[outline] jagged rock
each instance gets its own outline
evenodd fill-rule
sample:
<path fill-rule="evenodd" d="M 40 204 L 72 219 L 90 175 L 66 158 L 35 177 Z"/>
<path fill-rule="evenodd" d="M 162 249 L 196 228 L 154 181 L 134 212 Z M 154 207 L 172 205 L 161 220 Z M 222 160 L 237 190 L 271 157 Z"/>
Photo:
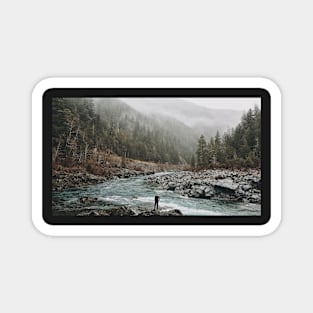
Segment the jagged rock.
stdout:
<path fill-rule="evenodd" d="M 250 202 L 255 203 L 261 203 L 261 195 L 259 194 L 254 194 L 249 197 Z"/>
<path fill-rule="evenodd" d="M 206 187 L 204 191 L 205 197 L 208 198 L 212 197 L 214 194 L 214 189 L 211 187 Z"/>
<path fill-rule="evenodd" d="M 174 191 L 176 187 L 176 183 L 172 182 L 170 182 L 167 186 L 167 190 Z"/>
<path fill-rule="evenodd" d="M 245 185 L 241 185 L 241 189 L 244 191 L 250 190 L 252 187 L 250 184 L 243 184 Z"/>
<path fill-rule="evenodd" d="M 233 182 L 234 181 L 230 178 L 226 178 L 228 179 L 219 180 L 216 184 L 215 182 L 214 187 L 217 187 L 218 189 L 225 190 L 227 192 L 233 192 L 237 189 L 239 185 Z"/>
<path fill-rule="evenodd" d="M 161 211 L 160 214 L 162 216 L 181 216 L 183 215 L 181 211 L 177 209 L 171 209 L 173 210 Z"/>
<path fill-rule="evenodd" d="M 102 213 L 104 212 L 99 212 L 95 210 L 91 210 L 93 211 L 84 211 L 80 213 L 77 214 L 77 216 L 103 216 L 106 215 Z"/>
<path fill-rule="evenodd" d="M 95 202 L 99 200 L 95 197 L 81 197 L 80 200 L 81 203 L 86 204 L 90 204 Z"/>

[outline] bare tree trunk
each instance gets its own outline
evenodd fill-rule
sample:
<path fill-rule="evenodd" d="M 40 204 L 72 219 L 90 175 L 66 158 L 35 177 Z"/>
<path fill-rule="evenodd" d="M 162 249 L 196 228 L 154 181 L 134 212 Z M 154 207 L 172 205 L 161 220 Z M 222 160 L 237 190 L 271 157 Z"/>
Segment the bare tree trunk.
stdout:
<path fill-rule="evenodd" d="M 85 163 L 87 159 L 88 148 L 88 144 L 86 142 L 85 147 L 84 160 Z"/>
<path fill-rule="evenodd" d="M 59 140 L 56 150 L 55 154 L 53 158 L 54 163 L 55 162 L 58 156 L 59 151 L 61 142 L 61 138 L 59 138 Z"/>
<path fill-rule="evenodd" d="M 80 128 L 78 124 L 76 135 L 76 136 L 75 140 L 78 141 L 78 136 Z"/>
<path fill-rule="evenodd" d="M 70 126 L 69 133 L 67 137 L 66 143 L 68 144 L 70 141 L 73 127 L 74 121 L 74 119 L 72 119 Z"/>
<path fill-rule="evenodd" d="M 102 154 L 101 156 L 100 152 L 98 152 L 97 157 L 97 164 L 100 165 L 102 158 Z"/>
<path fill-rule="evenodd" d="M 75 161 L 79 160 L 78 159 L 77 149 L 78 147 L 78 139 L 79 129 L 79 125 L 78 125 L 75 136 L 75 139 L 73 141 L 73 147 L 71 147 L 72 151 L 72 154 Z"/>
<path fill-rule="evenodd" d="M 68 155 L 67 151 L 68 147 L 70 144 L 72 131 L 74 122 L 74 119 L 72 119 L 70 126 L 69 132 L 68 135 L 66 139 L 66 146 L 65 144 L 66 152 L 66 156 Z"/>

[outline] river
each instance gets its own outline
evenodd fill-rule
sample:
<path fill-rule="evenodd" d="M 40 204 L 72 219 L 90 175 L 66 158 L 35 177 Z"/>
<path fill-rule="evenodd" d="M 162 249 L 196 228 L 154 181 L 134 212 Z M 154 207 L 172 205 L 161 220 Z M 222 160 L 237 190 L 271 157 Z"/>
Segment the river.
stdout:
<path fill-rule="evenodd" d="M 80 197 L 90 197 L 97 198 L 104 205 L 113 206 L 120 206 L 125 205 L 129 207 L 133 207 L 144 206 L 152 209 L 154 204 L 154 196 L 159 194 L 160 200 L 159 206 L 162 208 L 168 208 L 179 209 L 183 215 L 197 215 L 236 216 L 240 215 L 245 216 L 258 216 L 262 213 L 260 204 L 225 201 L 184 197 L 172 191 L 162 190 L 159 186 L 155 186 L 149 183 L 145 179 L 146 176 L 137 176 L 139 177 L 124 178 L 111 180 L 100 184 L 59 191 L 53 191 L 52 198 L 55 204 L 53 207 L 54 210 L 70 208 L 75 208 L 75 206 L 81 206 Z M 169 173 L 159 173 L 153 175 L 164 175 Z"/>

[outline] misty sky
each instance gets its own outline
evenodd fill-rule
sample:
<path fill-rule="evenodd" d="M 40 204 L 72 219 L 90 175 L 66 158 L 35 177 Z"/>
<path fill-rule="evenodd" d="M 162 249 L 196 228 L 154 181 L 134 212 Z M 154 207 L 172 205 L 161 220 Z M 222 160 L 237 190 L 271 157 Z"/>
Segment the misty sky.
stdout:
<path fill-rule="evenodd" d="M 121 100 L 141 113 L 151 115 L 156 114 L 170 117 L 175 119 L 194 129 L 197 128 L 199 132 L 204 133 L 220 131 L 224 131 L 236 126 L 240 121 L 243 114 L 245 112 L 250 108 L 257 106 L 260 108 L 261 102 L 261 98 L 205 98 L 177 98 L 179 97 L 165 98 L 152 97 L 142 98 L 119 98 Z"/>
<path fill-rule="evenodd" d="M 167 105 L 177 105 L 180 99 L 184 101 L 187 101 L 203 107 L 215 109 L 233 110 L 242 111 L 246 111 L 250 108 L 257 106 L 260 108 L 261 102 L 261 98 L 123 98 L 120 100 L 123 100 L 129 104 L 129 105 L 136 106 L 144 104 L 153 105 L 157 105 L 157 102 L 167 103 Z"/>
<path fill-rule="evenodd" d="M 250 108 L 254 108 L 254 106 L 258 106 L 260 109 L 261 102 L 261 98 L 184 98 L 184 100 L 187 100 L 192 102 L 195 104 L 203 106 L 208 108 L 221 109 L 228 109 L 233 110 L 246 111 Z"/>

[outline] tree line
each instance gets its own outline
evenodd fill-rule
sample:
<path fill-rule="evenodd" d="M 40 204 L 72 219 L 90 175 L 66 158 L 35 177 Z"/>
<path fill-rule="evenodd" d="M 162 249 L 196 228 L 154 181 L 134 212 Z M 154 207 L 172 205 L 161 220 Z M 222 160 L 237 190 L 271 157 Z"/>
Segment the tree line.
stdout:
<path fill-rule="evenodd" d="M 216 136 L 206 140 L 202 134 L 198 140 L 197 148 L 195 153 L 191 158 L 190 164 L 193 168 L 202 169 L 219 167 L 223 167 L 227 168 L 232 167 L 259 168 L 261 165 L 261 111 L 256 105 L 254 109 L 250 109 L 242 116 L 241 121 L 236 127 L 231 130 L 226 132 L 221 136 L 217 130 Z"/>

